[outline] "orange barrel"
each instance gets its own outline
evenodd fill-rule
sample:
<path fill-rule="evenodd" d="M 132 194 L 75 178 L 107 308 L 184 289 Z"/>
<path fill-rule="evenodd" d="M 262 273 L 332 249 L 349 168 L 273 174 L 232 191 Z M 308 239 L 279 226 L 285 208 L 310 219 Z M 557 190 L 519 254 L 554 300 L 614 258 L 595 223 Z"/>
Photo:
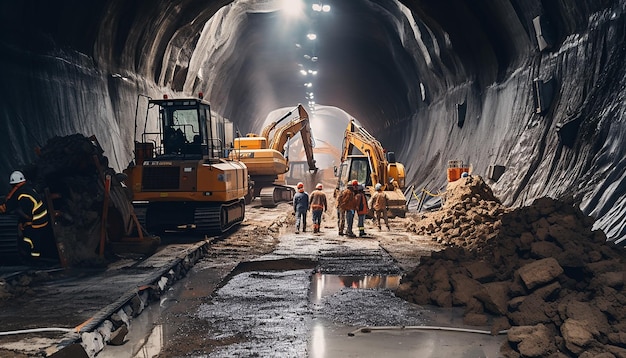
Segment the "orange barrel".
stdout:
<path fill-rule="evenodd" d="M 447 177 L 448 182 L 452 182 L 457 180 L 460 179 L 463 172 L 468 172 L 469 174 L 469 167 L 465 167 L 463 164 L 463 161 L 456 160 L 452 160 L 448 162 Z"/>

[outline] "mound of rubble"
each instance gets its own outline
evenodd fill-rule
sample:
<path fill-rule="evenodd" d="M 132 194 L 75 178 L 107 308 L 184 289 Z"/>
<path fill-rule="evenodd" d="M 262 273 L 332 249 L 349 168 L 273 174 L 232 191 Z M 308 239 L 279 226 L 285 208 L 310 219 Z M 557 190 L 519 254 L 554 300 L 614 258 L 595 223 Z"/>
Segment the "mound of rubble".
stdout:
<path fill-rule="evenodd" d="M 480 176 L 469 176 L 448 184 L 444 203 L 439 211 L 421 214 L 420 220 L 409 225 L 408 230 L 423 235 L 431 236 L 441 244 L 448 245 L 460 246 L 470 250 L 480 250 L 484 243 L 495 237 L 496 233 L 500 226 L 500 221 L 502 214 L 508 211 L 494 195 L 491 189 Z"/>
<path fill-rule="evenodd" d="M 442 242 L 449 242 L 451 246 L 422 259 L 418 267 L 404 277 L 397 293 L 400 297 L 420 305 L 430 304 L 445 307 L 459 306 L 465 308 L 464 323 L 472 325 L 491 325 L 493 334 L 508 329 L 507 340 L 500 349 L 505 357 L 626 357 L 626 293 L 625 289 L 626 257 L 624 250 L 607 241 L 603 232 L 592 230 L 594 220 L 569 203 L 548 198 L 537 199 L 532 205 L 511 211 L 501 208 L 499 217 L 495 212 L 498 205 L 487 203 L 480 204 L 481 198 L 451 193 L 437 222 L 444 227 L 453 211 L 455 224 L 482 223 L 474 219 L 479 209 L 493 205 L 493 212 L 483 211 L 483 221 L 493 222 L 494 230 L 489 234 L 471 234 L 469 229 L 460 230 L 465 234 L 465 240 L 446 236 L 453 229 L 430 228 L 419 222 L 412 228 L 444 237 Z M 471 185 L 480 179 L 474 177 L 473 182 L 460 180 L 453 184 L 457 186 Z M 469 188 L 452 188 L 467 193 Z M 459 209 L 462 202 L 466 209 L 465 214 Z"/>

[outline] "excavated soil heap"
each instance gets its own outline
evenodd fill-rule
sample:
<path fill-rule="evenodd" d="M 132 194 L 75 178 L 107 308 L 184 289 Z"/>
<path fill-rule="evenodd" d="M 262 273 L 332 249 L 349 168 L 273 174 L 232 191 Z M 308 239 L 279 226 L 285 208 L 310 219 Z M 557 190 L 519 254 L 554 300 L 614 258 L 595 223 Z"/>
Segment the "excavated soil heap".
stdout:
<path fill-rule="evenodd" d="M 460 306 L 465 308 L 464 322 L 471 325 L 492 325 L 492 332 L 508 329 L 507 340 L 500 349 L 505 357 L 626 357 L 626 294 L 624 285 L 626 269 L 624 249 L 607 242 L 603 232 L 591 230 L 594 220 L 569 203 L 548 198 L 537 199 L 532 205 L 514 210 L 504 209 L 480 177 L 474 176 L 456 181 L 448 186 L 446 203 L 440 212 L 428 214 L 411 226 L 410 230 L 430 235 L 451 246 L 422 259 L 418 267 L 404 277 L 396 293 L 402 298 L 420 305 L 430 304 L 445 307 Z"/>
<path fill-rule="evenodd" d="M 23 169 L 27 178 L 32 181 L 39 192 L 43 194 L 47 190 L 52 194 L 50 202 L 55 212 L 59 214 L 54 230 L 57 246 L 63 248 L 63 252 L 69 266 L 103 266 L 108 263 L 96 253 L 102 236 L 102 218 L 105 204 L 108 200 L 107 210 L 106 235 L 107 241 L 116 241 L 129 234 L 132 226 L 130 222 L 132 207 L 128 191 L 122 186 L 119 176 L 108 164 L 108 160 L 95 138 L 87 137 L 81 134 L 53 137 L 38 151 L 38 159 Z M 106 175 L 110 176 L 111 184 L 106 202 L 104 180 Z"/>

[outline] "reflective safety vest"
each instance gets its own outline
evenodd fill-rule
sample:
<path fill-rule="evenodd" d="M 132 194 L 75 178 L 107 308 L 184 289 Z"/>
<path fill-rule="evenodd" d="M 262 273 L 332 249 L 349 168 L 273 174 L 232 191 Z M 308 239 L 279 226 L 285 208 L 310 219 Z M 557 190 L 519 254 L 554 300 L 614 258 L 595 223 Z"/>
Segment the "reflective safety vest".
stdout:
<path fill-rule="evenodd" d="M 48 225 L 48 212 L 40 196 L 35 189 L 28 185 L 24 182 L 16 185 L 12 191 L 8 194 L 6 202 L 0 210 L 1 211 L 11 212 L 15 211 L 18 217 L 19 222 L 23 224 L 23 226 L 31 226 L 36 229 L 44 227 Z"/>

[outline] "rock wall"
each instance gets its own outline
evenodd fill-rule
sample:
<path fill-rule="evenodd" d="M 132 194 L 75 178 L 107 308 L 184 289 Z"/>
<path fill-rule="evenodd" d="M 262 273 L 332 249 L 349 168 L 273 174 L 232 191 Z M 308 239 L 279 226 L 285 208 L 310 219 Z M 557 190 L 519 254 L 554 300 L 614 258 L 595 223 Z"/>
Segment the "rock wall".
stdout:
<path fill-rule="evenodd" d="M 434 3 L 417 0 L 361 1 L 337 2 L 331 16 L 317 18 L 319 37 L 320 72 L 316 85 L 316 102 L 348 110 L 407 166 L 407 183 L 432 190 L 444 187 L 448 160 L 463 160 L 488 181 L 489 165 L 500 165 L 506 168 L 500 180 L 488 182 L 505 205 L 527 205 L 540 196 L 573 197 L 585 214 L 596 217 L 596 228 L 602 228 L 610 239 L 626 238 L 626 199 L 624 126 L 624 18 L 625 0 L 588 0 L 571 3 L 540 1 L 468 2 L 457 0 Z M 0 15 L 0 69 L 3 79 L 0 83 L 0 178 L 8 176 L 12 168 L 33 160 L 32 149 L 54 135 L 96 134 L 117 171 L 125 167 L 131 156 L 137 101 L 183 90 L 189 95 L 203 89 L 218 111 L 234 121 L 243 132 L 259 127 L 269 110 L 290 106 L 302 100 L 302 81 L 297 76 L 297 65 L 302 52 L 292 53 L 295 39 L 269 3 L 249 1 L 146 1 L 100 0 L 89 3 L 67 0 L 57 4 L 38 0 L 7 3 Z M 549 46 L 540 49 L 533 21 L 539 15 L 545 24 L 541 31 Z M 264 36 L 284 34 L 285 44 L 272 46 L 263 41 Z M 545 96 L 539 104 L 536 90 L 538 84 Z"/>

